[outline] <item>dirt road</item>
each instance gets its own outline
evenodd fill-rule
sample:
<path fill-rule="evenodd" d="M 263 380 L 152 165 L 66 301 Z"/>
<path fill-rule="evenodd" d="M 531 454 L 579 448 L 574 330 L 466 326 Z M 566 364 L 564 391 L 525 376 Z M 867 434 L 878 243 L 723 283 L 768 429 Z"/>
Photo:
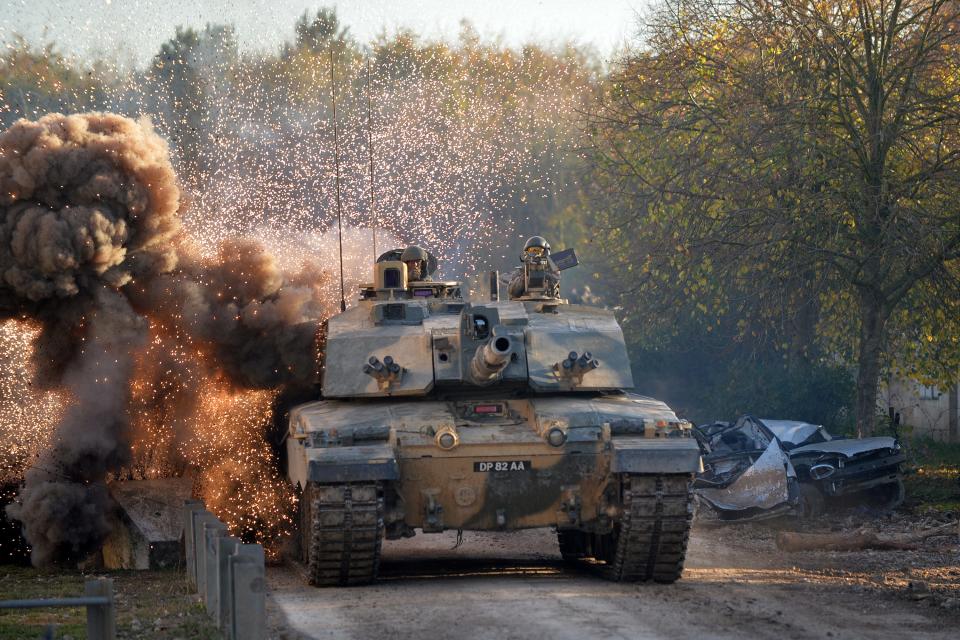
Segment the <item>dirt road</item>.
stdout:
<path fill-rule="evenodd" d="M 960 556 L 956 536 L 931 540 L 921 551 L 781 554 L 773 544 L 773 527 L 745 526 L 694 529 L 684 579 L 673 585 L 627 585 L 606 583 L 585 569 L 565 566 L 555 549 L 554 534 L 547 530 L 512 534 L 465 534 L 463 545 L 454 550 L 455 534 L 420 535 L 410 540 L 385 543 L 381 583 L 371 587 L 321 590 L 305 587 L 301 575 L 291 568 L 269 570 L 269 607 L 273 638 L 423 639 L 428 638 L 484 639 L 681 638 L 957 638 L 960 631 Z"/>

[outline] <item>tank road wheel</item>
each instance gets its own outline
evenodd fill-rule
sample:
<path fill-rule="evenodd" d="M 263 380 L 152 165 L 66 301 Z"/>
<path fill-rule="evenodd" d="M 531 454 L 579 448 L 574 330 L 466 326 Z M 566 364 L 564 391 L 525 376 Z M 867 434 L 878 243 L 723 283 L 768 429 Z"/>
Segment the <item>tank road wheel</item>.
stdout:
<path fill-rule="evenodd" d="M 623 501 L 621 518 L 610 534 L 593 536 L 594 555 L 597 559 L 607 561 L 602 573 L 609 580 L 629 582 L 651 580 L 666 583 L 674 582 L 681 577 L 692 519 L 692 506 L 691 476 L 684 474 L 665 475 L 627 475 L 622 478 Z"/>
<path fill-rule="evenodd" d="M 310 525 L 301 529 L 309 583 L 316 586 L 341 586 L 367 584 L 377 579 L 384 526 L 383 516 L 384 508 L 383 490 L 380 483 L 325 484 L 309 483 L 304 492 L 305 516 Z"/>
<path fill-rule="evenodd" d="M 588 542 L 587 533 L 579 530 L 568 529 L 556 531 L 561 554 L 564 561 L 571 562 L 588 556 L 587 547 Z"/>

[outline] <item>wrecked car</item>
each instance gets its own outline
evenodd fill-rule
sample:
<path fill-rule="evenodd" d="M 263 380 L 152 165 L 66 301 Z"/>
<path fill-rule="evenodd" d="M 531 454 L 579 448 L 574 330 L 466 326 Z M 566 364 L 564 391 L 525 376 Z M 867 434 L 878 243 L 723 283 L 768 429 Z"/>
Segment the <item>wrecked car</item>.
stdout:
<path fill-rule="evenodd" d="M 872 507 L 891 509 L 901 504 L 904 498 L 901 464 L 906 460 L 899 442 L 894 437 L 874 437 L 855 439 L 833 437 L 821 426 L 796 421 L 761 419 L 762 423 L 777 437 L 792 462 L 801 485 L 802 509 L 804 513 L 817 514 L 824 508 L 825 500 L 849 497 Z"/>
<path fill-rule="evenodd" d="M 785 515 L 795 510 L 800 501 L 797 473 L 775 434 L 759 420 L 751 416 L 743 416 L 735 422 L 717 422 L 695 428 L 694 433 L 701 448 L 704 471 L 698 475 L 693 484 L 698 501 L 706 504 L 723 520 L 758 520 Z"/>
<path fill-rule="evenodd" d="M 699 501 L 707 504 L 724 520 L 757 520 L 791 513 L 804 517 L 813 517 L 822 512 L 828 500 L 856 500 L 870 506 L 889 509 L 898 506 L 904 498 L 901 468 L 905 458 L 898 442 L 890 437 L 855 439 L 835 438 L 821 426 L 799 421 L 766 419 L 744 416 L 734 422 L 717 422 L 697 427 L 695 433 L 702 449 L 704 470 L 693 484 Z"/>

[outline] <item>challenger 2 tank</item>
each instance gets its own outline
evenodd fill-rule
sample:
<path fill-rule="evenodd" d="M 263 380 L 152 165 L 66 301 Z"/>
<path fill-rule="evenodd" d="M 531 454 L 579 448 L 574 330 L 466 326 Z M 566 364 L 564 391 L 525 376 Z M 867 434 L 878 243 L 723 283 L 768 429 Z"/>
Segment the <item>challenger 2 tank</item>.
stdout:
<path fill-rule="evenodd" d="M 287 438 L 288 477 L 299 493 L 300 554 L 311 583 L 320 586 L 365 584 L 377 579 L 382 540 L 453 530 L 507 531 L 545 527 L 555 528 L 563 559 L 589 563 L 610 580 L 671 582 L 681 577 L 692 515 L 691 477 L 701 468 L 699 449 L 688 424 L 660 401 L 626 392 L 633 382 L 623 334 L 610 310 L 569 303 L 543 290 L 528 290 L 517 299 L 500 301 L 494 276 L 482 296 L 462 296 L 460 283 L 411 279 L 397 249 L 382 255 L 375 266 L 374 283 L 361 288 L 358 303 L 327 322 L 321 400 L 291 410 Z"/>

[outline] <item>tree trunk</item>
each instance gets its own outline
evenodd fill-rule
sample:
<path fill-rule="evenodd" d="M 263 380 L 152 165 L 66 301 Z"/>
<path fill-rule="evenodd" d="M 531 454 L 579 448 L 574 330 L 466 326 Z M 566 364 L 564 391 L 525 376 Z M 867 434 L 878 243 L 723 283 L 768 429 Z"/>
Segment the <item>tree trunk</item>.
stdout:
<path fill-rule="evenodd" d="M 858 361 L 856 416 L 858 437 L 868 437 L 873 435 L 876 423 L 879 376 L 884 334 L 888 314 L 883 304 L 871 290 L 860 290 L 860 335 Z"/>
<path fill-rule="evenodd" d="M 839 550 L 885 549 L 902 550 L 917 549 L 916 543 L 931 537 L 945 535 L 950 536 L 960 534 L 960 522 L 955 521 L 924 531 L 885 537 L 879 537 L 876 533 L 868 531 L 860 531 L 849 533 L 807 534 L 809 533 L 780 531 L 777 535 L 776 544 L 779 549 L 787 551 L 824 550 Z"/>

